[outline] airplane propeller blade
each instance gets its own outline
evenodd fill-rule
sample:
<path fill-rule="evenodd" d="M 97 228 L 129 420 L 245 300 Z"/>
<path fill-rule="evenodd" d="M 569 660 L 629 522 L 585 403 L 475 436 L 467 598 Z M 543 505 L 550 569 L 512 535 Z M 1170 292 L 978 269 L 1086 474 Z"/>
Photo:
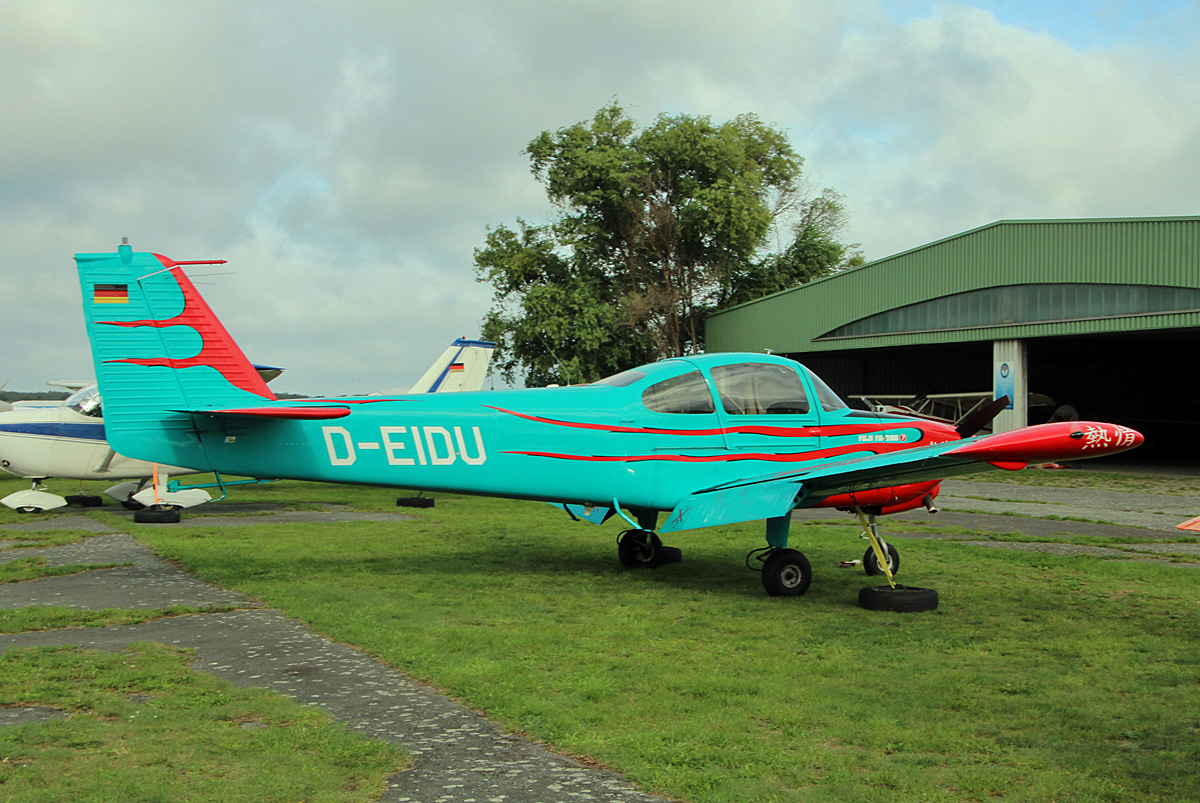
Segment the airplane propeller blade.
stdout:
<path fill-rule="evenodd" d="M 1005 395 L 984 406 L 977 408 L 966 415 L 954 426 L 961 438 L 967 438 L 972 436 L 990 423 L 1000 412 L 1006 408 L 1010 402 L 1009 396 Z"/>

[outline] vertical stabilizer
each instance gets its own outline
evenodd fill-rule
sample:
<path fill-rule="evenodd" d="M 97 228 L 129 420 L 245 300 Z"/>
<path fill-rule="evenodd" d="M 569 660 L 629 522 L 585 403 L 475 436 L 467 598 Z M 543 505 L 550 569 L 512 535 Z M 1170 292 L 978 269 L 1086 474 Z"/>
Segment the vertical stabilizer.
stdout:
<path fill-rule="evenodd" d="M 186 276 L 181 265 L 218 263 L 223 261 L 177 262 L 154 253 L 134 252 L 129 245 L 121 245 L 116 253 L 76 254 L 86 326 L 91 343 L 98 385 L 103 399 L 106 437 L 118 453 L 130 457 L 205 470 L 210 468 L 189 411 L 256 404 L 276 398 Z"/>
<path fill-rule="evenodd" d="M 416 383 L 409 389 L 409 393 L 442 393 L 482 389 L 496 344 L 491 342 L 460 339 L 451 344 Z"/>

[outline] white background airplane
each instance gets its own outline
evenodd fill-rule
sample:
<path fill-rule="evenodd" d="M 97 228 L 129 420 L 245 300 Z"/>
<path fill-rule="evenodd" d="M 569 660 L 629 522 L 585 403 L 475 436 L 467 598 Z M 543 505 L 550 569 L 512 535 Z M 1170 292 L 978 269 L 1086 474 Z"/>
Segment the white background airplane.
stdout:
<path fill-rule="evenodd" d="M 10 411 L 0 412 L 0 469 L 32 481 L 32 489 L 19 491 L 0 499 L 0 503 L 24 513 L 56 509 L 72 502 L 88 506 L 100 505 L 101 497 L 83 494 L 65 497 L 46 491 L 42 482 L 48 478 L 115 481 L 125 480 L 105 490 L 105 494 L 134 510 L 155 501 L 183 508 L 209 501 L 210 495 L 201 488 L 181 488 L 169 482 L 169 476 L 199 473 L 184 467 L 157 465 L 160 490 L 155 498 L 155 489 L 147 486 L 156 469 L 153 463 L 127 458 L 115 452 L 106 441 L 100 396 L 94 382 L 55 381 L 49 384 L 78 390 L 65 401 L 54 400 L 17 402 Z M 482 389 L 495 344 L 459 338 L 450 345 L 406 393 L 440 393 Z M 279 375 L 283 369 L 255 366 L 267 382 Z"/>

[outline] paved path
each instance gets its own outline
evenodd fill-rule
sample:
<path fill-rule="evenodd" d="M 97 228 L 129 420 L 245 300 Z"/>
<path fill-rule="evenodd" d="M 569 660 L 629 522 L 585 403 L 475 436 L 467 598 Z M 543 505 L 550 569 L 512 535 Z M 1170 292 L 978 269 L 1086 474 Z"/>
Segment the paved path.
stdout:
<path fill-rule="evenodd" d="M 947 510 L 1002 514 L 1018 514 L 1022 516 L 1067 518 L 1164 531 L 1174 531 L 1177 524 L 1200 515 L 1200 500 L 1194 497 L 1140 493 L 1117 493 L 1092 490 L 1044 487 L 962 480 L 944 481 L 937 504 Z"/>
<path fill-rule="evenodd" d="M 136 641 L 153 641 L 197 650 L 194 667 L 240 686 L 266 688 L 319 707 L 355 731 L 402 746 L 414 757 L 413 768 L 392 777 L 381 800 L 387 803 L 453 803 L 457 802 L 558 803 L 565 801 L 602 801 L 606 803 L 665 803 L 663 798 L 646 795 L 616 774 L 579 763 L 504 732 L 498 726 L 354 648 L 332 642 L 286 616 L 242 594 L 207 584 L 159 558 L 127 534 L 105 533 L 68 546 L 0 551 L 0 562 L 40 554 L 52 564 L 127 563 L 131 565 L 0 586 L 0 608 L 59 605 L 83 609 L 167 607 L 171 605 L 239 607 L 234 611 L 173 617 L 139 625 L 73 629 L 0 636 L 0 650 L 41 645 L 73 645 L 116 652 Z M 48 522 L 68 529 L 106 529 L 86 517 L 62 514 L 0 529 L 0 537 L 19 542 L 21 529 L 46 529 Z M 52 711 L 36 707 L 6 710 L 0 725 L 53 717 Z M 246 520 L 227 516 L 224 524 L 235 525 Z"/>
<path fill-rule="evenodd" d="M 1200 544 L 1149 544 L 1126 543 L 1130 539 L 1159 540 L 1200 534 L 1178 530 L 1176 525 L 1200 514 L 1200 498 L 1195 497 L 1041 487 L 962 480 L 946 480 L 937 501 L 940 512 L 931 516 L 924 508 L 887 517 L 912 526 L 957 526 L 985 532 L 1011 533 L 1056 540 L 1076 536 L 1123 539 L 1118 548 L 1053 543 L 992 541 L 963 541 L 961 536 L 914 532 L 888 532 L 886 520 L 880 523 L 882 535 L 892 538 L 945 538 L 976 546 L 1067 555 L 1084 554 L 1133 560 L 1172 562 L 1158 557 L 1161 552 L 1200 556 Z M 843 520 L 853 525 L 854 519 L 841 511 L 813 509 L 796 511 L 796 520 Z M 1200 569 L 1200 563 L 1172 563 L 1182 568 Z"/>

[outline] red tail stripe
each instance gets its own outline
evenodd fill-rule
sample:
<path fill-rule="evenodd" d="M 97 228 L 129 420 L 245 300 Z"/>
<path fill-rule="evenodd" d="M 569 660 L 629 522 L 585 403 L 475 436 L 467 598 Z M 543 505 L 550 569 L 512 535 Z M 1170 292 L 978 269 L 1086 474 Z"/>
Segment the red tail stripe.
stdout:
<path fill-rule="evenodd" d="M 125 327 L 152 327 L 187 326 L 195 330 L 203 340 L 201 349 L 194 357 L 179 359 L 171 358 L 121 359 L 108 361 L 147 366 L 161 366 L 177 369 L 199 366 L 209 366 L 216 370 L 231 384 L 242 390 L 275 401 L 275 396 L 194 287 L 180 267 L 171 267 L 183 264 L 216 264 L 212 263 L 174 263 L 164 257 L 158 257 L 169 267 L 184 296 L 184 309 L 176 316 L 168 320 L 102 321 L 97 323 Z"/>

